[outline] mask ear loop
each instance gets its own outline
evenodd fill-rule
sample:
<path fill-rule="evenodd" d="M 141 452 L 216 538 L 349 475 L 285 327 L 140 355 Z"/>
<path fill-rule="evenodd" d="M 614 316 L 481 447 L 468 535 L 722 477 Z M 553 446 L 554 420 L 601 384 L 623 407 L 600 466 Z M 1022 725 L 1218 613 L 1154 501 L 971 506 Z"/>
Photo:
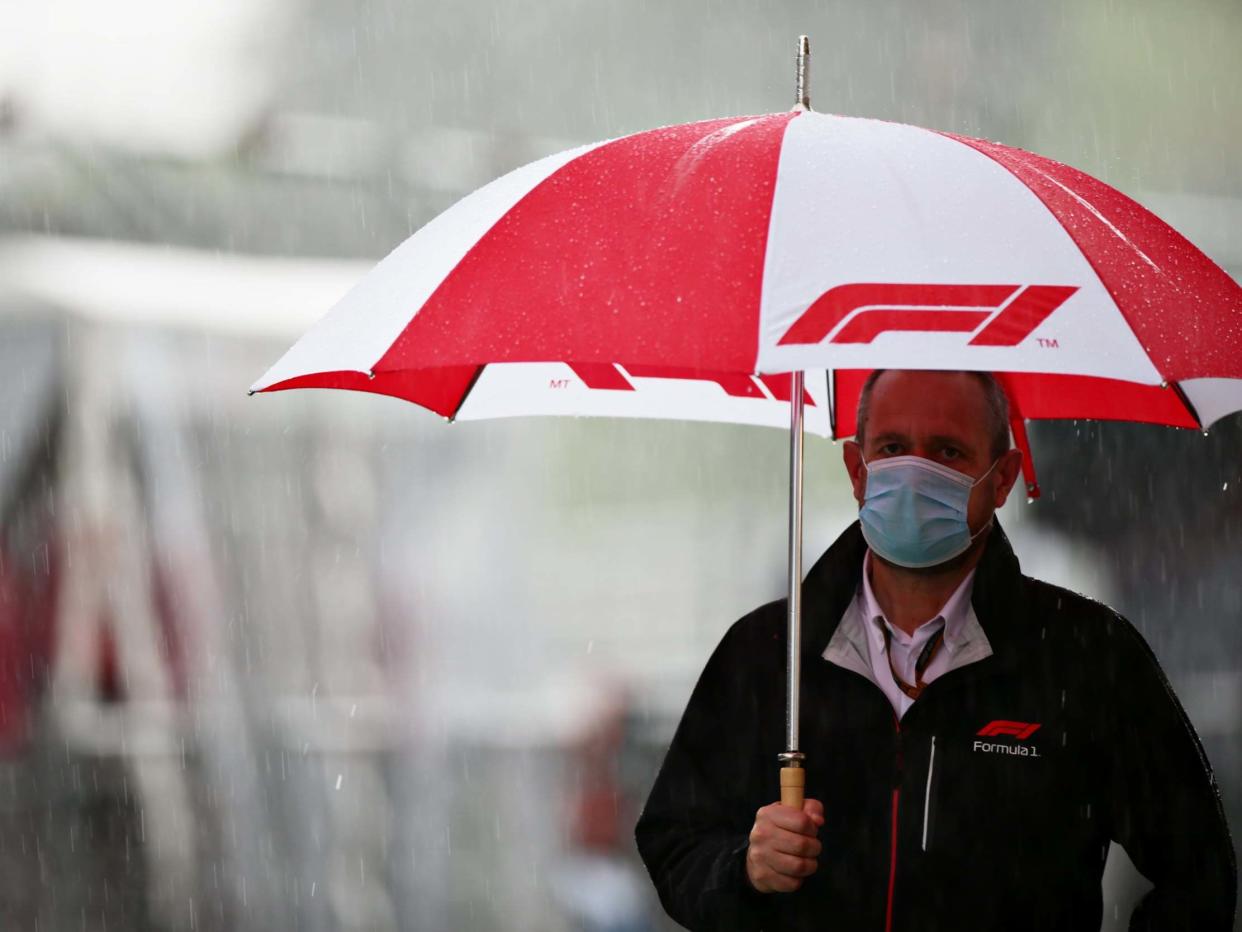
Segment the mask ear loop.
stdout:
<path fill-rule="evenodd" d="M 979 531 L 971 535 L 970 539 L 971 543 L 994 524 L 995 510 L 993 512 L 984 526 L 981 527 Z M 984 474 L 971 485 L 971 491 L 979 484 L 994 470 L 1002 457 L 998 457 Z"/>
<path fill-rule="evenodd" d="M 972 490 L 985 479 L 989 476 L 999 462 L 1001 457 L 997 457 L 987 471 L 976 480 L 970 486 Z"/>
<path fill-rule="evenodd" d="M 994 513 L 993 513 L 983 527 L 981 527 L 979 531 L 971 535 L 970 540 L 972 544 L 976 539 L 993 525 L 994 521 Z"/>

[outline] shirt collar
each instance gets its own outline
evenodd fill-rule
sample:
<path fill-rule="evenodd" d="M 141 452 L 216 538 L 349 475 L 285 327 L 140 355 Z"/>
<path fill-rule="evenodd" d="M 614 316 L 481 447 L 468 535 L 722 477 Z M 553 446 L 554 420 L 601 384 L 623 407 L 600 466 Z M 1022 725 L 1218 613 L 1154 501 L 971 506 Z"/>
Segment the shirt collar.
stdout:
<path fill-rule="evenodd" d="M 932 623 L 943 620 L 945 630 L 944 639 L 946 647 L 953 653 L 962 642 L 962 636 L 971 612 L 971 598 L 976 570 L 972 569 L 949 597 L 938 613 L 917 628 L 915 638 L 919 639 L 919 632 L 927 625 L 931 630 L 939 626 Z M 882 625 L 888 625 L 894 636 L 907 637 L 887 621 L 875 597 L 869 578 L 871 552 L 869 547 L 864 556 L 862 571 L 862 580 L 859 595 L 863 616 L 868 622 L 869 637 L 876 639 L 882 648 L 884 638 Z"/>

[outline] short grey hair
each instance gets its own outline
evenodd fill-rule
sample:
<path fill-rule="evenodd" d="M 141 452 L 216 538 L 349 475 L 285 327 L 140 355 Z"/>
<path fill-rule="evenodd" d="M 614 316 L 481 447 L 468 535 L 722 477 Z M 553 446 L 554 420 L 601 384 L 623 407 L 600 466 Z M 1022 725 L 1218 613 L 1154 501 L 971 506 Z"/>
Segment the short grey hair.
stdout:
<path fill-rule="evenodd" d="M 967 374 L 976 378 L 983 389 L 989 424 L 988 428 L 991 439 L 991 450 L 993 459 L 998 458 L 1011 448 L 1010 435 L 1010 410 L 1008 398 L 998 379 L 991 372 L 963 370 Z M 877 369 L 872 371 L 864 383 L 858 399 L 855 439 L 861 445 L 865 444 L 865 429 L 871 395 L 877 381 L 888 369 Z"/>

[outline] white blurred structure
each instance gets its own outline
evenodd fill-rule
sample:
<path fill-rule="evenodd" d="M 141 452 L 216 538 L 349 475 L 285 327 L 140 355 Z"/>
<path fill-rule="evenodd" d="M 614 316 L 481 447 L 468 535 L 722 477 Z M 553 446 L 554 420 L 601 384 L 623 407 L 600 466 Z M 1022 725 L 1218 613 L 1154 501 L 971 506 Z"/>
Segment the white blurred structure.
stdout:
<path fill-rule="evenodd" d="M 270 64 L 291 24 L 294 0 L 186 0 L 173 4 L 150 0 L 115 0 L 106 4 L 80 0 L 44 0 L 36 4 L 7 0 L 0 2 L 0 96 L 10 96 L 28 132 L 83 144 L 99 144 L 138 153 L 202 159 L 231 153 L 238 138 L 255 129 L 274 102 L 278 79 Z"/>

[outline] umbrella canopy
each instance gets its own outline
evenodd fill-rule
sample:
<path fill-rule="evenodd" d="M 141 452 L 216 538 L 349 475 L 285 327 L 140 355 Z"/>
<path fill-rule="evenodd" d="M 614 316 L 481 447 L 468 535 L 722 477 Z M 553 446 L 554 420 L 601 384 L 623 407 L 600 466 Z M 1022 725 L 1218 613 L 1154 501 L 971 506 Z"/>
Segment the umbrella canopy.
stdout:
<path fill-rule="evenodd" d="M 789 371 L 806 370 L 807 429 L 826 435 L 852 434 L 852 401 L 865 371 L 875 367 L 991 370 L 1002 374 L 1020 426 L 1023 418 L 1106 418 L 1203 428 L 1242 406 L 1242 288 L 1187 240 L 1125 195 L 1077 170 L 1022 150 L 906 125 L 797 111 L 665 127 L 560 153 L 515 170 L 467 197 L 422 228 L 386 258 L 254 385 L 252 391 L 315 387 L 356 389 L 402 397 L 453 419 L 545 414 L 669 417 L 785 426 L 788 422 Z M 847 369 L 829 379 L 813 374 Z"/>

